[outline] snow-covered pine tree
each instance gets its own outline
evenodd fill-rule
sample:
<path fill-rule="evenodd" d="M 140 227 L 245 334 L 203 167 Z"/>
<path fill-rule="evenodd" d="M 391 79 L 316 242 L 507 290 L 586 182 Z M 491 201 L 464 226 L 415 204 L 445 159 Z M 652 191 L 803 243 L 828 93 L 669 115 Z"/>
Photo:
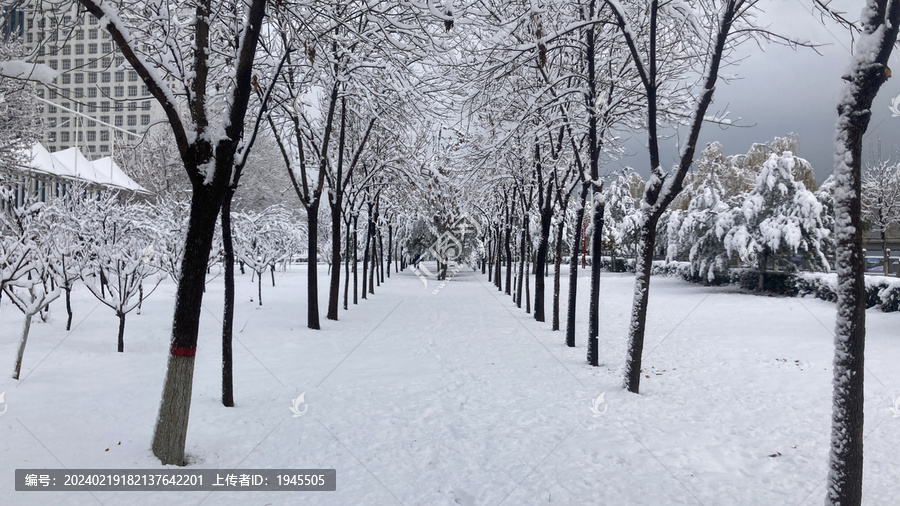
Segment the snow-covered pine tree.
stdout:
<path fill-rule="evenodd" d="M 800 255 L 809 268 L 829 269 L 829 264 L 826 254 L 831 232 L 827 225 L 824 208 L 814 193 L 808 190 L 802 182 L 795 180 L 793 170 L 796 164 L 803 163 L 788 150 L 779 155 L 771 153 L 757 176 L 754 188 L 740 199 L 740 208 L 735 208 L 730 215 L 722 215 L 716 224 L 728 255 L 735 254 L 746 262 L 756 262 L 759 273 L 758 291 L 763 289 L 765 274 L 769 260 L 777 261 L 785 255 Z"/>

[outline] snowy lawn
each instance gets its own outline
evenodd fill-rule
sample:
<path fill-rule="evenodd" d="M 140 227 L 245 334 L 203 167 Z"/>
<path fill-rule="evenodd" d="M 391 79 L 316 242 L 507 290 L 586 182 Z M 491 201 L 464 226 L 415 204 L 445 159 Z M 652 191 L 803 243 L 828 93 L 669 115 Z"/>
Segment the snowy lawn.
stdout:
<path fill-rule="evenodd" d="M 0 504 L 321 504 L 325 505 L 556 504 L 820 504 L 824 496 L 830 421 L 833 303 L 818 300 L 752 296 L 727 288 L 707 288 L 660 276 L 653 279 L 640 396 L 620 388 L 633 277 L 603 273 L 599 368 L 585 364 L 587 277 L 580 282 L 578 348 L 566 348 L 563 332 L 550 332 L 551 294 L 547 297 L 548 324 L 538 323 L 479 275 L 465 269 L 435 294 L 408 271 L 393 277 L 335 322 L 325 320 L 327 277 L 320 271 L 322 331 L 305 329 L 305 268 L 298 266 L 277 275 L 275 288 L 265 275 L 261 308 L 249 273 L 238 277 L 235 328 L 235 409 L 220 405 L 222 278 L 210 281 L 204 303 L 187 447 L 191 465 L 200 468 L 336 468 L 337 492 L 14 492 L 14 468 L 161 468 L 149 450 L 165 369 L 175 285 L 168 280 L 144 303 L 143 314 L 127 316 L 124 353 L 116 353 L 117 318 L 79 285 L 73 294 L 74 329 L 66 333 L 64 299 L 54 303 L 49 323 L 33 323 L 20 382 L 10 378 L 23 316 L 4 298 L 0 312 L 0 392 L 5 392 L 6 413 L 0 416 Z M 900 394 L 900 314 L 868 311 L 864 502 L 890 505 L 900 496 L 900 418 L 892 417 L 891 400 Z M 294 418 L 291 401 L 304 391 L 308 411 Z"/>

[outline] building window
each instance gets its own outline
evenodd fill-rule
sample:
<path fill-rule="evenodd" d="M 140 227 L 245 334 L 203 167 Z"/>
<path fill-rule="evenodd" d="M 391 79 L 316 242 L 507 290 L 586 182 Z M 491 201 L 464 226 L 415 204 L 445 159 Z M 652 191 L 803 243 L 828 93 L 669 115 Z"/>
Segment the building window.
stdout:
<path fill-rule="evenodd" d="M 83 84 L 84 82 L 84 73 L 80 72 L 75 74 L 74 78 L 74 82 L 77 84 Z"/>
<path fill-rule="evenodd" d="M 97 112 L 96 111 L 96 102 L 88 102 L 87 105 L 88 108 L 88 112 L 93 113 Z M 94 121 L 89 121 L 92 122 Z"/>
<path fill-rule="evenodd" d="M 109 83 L 111 80 L 111 76 L 110 72 L 105 72 L 101 73 L 101 82 L 105 83 Z"/>
<path fill-rule="evenodd" d="M 119 83 L 120 82 L 124 82 L 125 72 L 123 71 L 116 71 L 115 74 L 115 82 Z"/>
<path fill-rule="evenodd" d="M 102 39 L 106 40 L 111 38 L 111 36 L 107 31 L 103 31 L 101 35 Z"/>
<path fill-rule="evenodd" d="M 91 59 L 88 64 L 88 68 L 91 69 L 96 69 L 98 66 L 98 60 L 96 59 Z"/>
<path fill-rule="evenodd" d="M 87 123 L 87 127 L 90 128 L 95 128 L 96 126 L 96 121 L 94 120 L 88 120 Z"/>
<path fill-rule="evenodd" d="M 124 86 L 115 86 L 114 89 L 114 97 L 117 98 L 122 98 L 124 95 Z"/>
<path fill-rule="evenodd" d="M 96 141 L 96 132 L 94 131 L 88 131 L 87 134 L 87 140 L 88 142 L 92 142 Z"/>
<path fill-rule="evenodd" d="M 128 78 L 130 82 L 134 82 L 138 80 L 138 75 L 136 71 L 132 70 L 131 70 L 129 71 L 128 72 Z"/>
<path fill-rule="evenodd" d="M 85 34 L 85 33 L 83 29 L 80 29 L 75 31 L 75 39 L 78 40 L 84 40 Z"/>
<path fill-rule="evenodd" d="M 48 141 L 51 142 L 56 142 L 57 135 L 56 132 L 52 132 L 52 131 L 48 133 Z"/>
<path fill-rule="evenodd" d="M 112 52 L 112 47 L 111 43 L 107 42 L 103 43 L 102 44 L 102 52 L 104 53 L 108 53 Z"/>
<path fill-rule="evenodd" d="M 108 142 L 110 137 L 109 131 L 108 130 L 104 130 L 100 132 L 100 140 L 103 142 Z"/>
<path fill-rule="evenodd" d="M 49 67 L 54 70 L 57 70 L 58 66 L 58 64 L 57 60 L 49 60 L 48 63 Z"/>
<path fill-rule="evenodd" d="M 62 49 L 62 54 L 65 55 L 71 55 L 71 46 L 69 45 L 64 45 Z"/>
<path fill-rule="evenodd" d="M 124 126 L 123 125 L 123 116 L 117 115 L 114 119 L 114 125 L 118 127 Z"/>
<path fill-rule="evenodd" d="M 97 74 L 92 72 L 88 74 L 88 82 L 92 84 L 98 83 L 97 82 Z"/>
<path fill-rule="evenodd" d="M 62 59 L 61 62 L 62 70 L 69 70 L 71 67 L 71 60 L 67 59 Z"/>
<path fill-rule="evenodd" d="M 62 84 L 66 85 L 71 83 L 71 75 L 69 74 L 62 74 Z"/>
<path fill-rule="evenodd" d="M 129 101 L 128 104 L 128 111 L 133 112 L 137 110 L 137 106 L 136 102 L 132 101 Z"/>
<path fill-rule="evenodd" d="M 108 152 L 109 150 L 109 146 L 105 144 L 103 144 L 99 146 L 99 151 L 102 153 Z"/>
<path fill-rule="evenodd" d="M 77 142 L 81 143 L 84 142 L 84 136 L 82 131 L 78 131 L 77 134 Z"/>
<path fill-rule="evenodd" d="M 90 39 L 97 39 L 99 35 L 99 33 L 98 29 L 94 28 L 88 31 L 88 35 Z M 96 24 L 96 18 L 91 17 L 91 21 L 93 21 L 94 22 L 90 24 Z"/>
<path fill-rule="evenodd" d="M 148 100 L 146 100 L 142 102 L 141 106 L 142 110 L 149 111 L 151 107 L 151 102 Z"/>
<path fill-rule="evenodd" d="M 96 146 L 94 145 L 88 145 L 88 151 L 92 153 L 94 153 L 96 150 Z M 93 133 L 92 131 L 91 133 Z M 90 135 L 89 136 L 90 138 Z"/>
<path fill-rule="evenodd" d="M 122 102 L 115 102 L 115 104 L 114 108 L 116 112 L 122 112 L 124 111 L 124 107 Z"/>
<path fill-rule="evenodd" d="M 92 43 L 88 44 L 88 53 L 92 55 L 96 55 L 98 52 L 98 45 L 95 43 Z"/>
<path fill-rule="evenodd" d="M 116 67 L 119 67 L 123 65 L 125 61 L 123 56 L 117 56 L 115 59 L 115 63 Z"/>
<path fill-rule="evenodd" d="M 84 44 L 76 44 L 75 47 L 75 54 L 78 55 L 83 55 L 84 53 L 85 47 L 84 49 Z"/>
<path fill-rule="evenodd" d="M 101 116 L 99 120 L 105 123 L 109 123 L 109 116 Z"/>
<path fill-rule="evenodd" d="M 56 118 L 49 118 L 48 122 L 49 126 L 49 128 L 55 128 L 57 124 L 57 122 Z"/>
<path fill-rule="evenodd" d="M 144 114 L 145 115 L 141 115 L 141 125 L 145 126 L 150 124 L 150 115 Z"/>
<path fill-rule="evenodd" d="M 108 97 L 110 96 L 110 87 L 106 86 L 102 87 L 101 88 L 101 93 L 103 96 Z"/>
<path fill-rule="evenodd" d="M 89 24 L 92 25 L 98 25 L 99 21 L 96 17 L 90 16 L 89 19 Z"/>
<path fill-rule="evenodd" d="M 79 58 L 75 59 L 75 67 L 78 68 L 83 67 L 84 65 L 84 59 L 82 58 Z"/>
<path fill-rule="evenodd" d="M 91 98 L 97 98 L 97 88 L 95 87 L 90 87 L 92 88 L 88 88 L 88 97 Z"/>
<path fill-rule="evenodd" d="M 136 126 L 137 124 L 137 119 L 136 115 L 129 115 L 127 120 L 128 126 Z"/>
<path fill-rule="evenodd" d="M 75 88 L 75 98 L 78 99 L 83 98 L 84 96 L 84 92 L 83 88 L 78 87 L 80 88 Z"/>
<path fill-rule="evenodd" d="M 33 34 L 29 32 L 27 35 L 27 43 L 33 43 Z"/>
<path fill-rule="evenodd" d="M 131 86 L 128 86 L 128 96 L 131 97 L 136 97 L 137 95 L 137 86 L 133 85 L 129 85 Z"/>
<path fill-rule="evenodd" d="M 149 94 L 149 90 L 147 86 L 148 85 L 141 85 L 141 96 L 148 96 Z"/>
<path fill-rule="evenodd" d="M 57 107 L 53 106 L 49 106 L 48 111 L 48 113 L 53 114 L 57 112 Z"/>
<path fill-rule="evenodd" d="M 107 57 L 103 58 L 102 59 L 102 67 L 106 69 L 107 69 L 111 66 L 112 60 L 111 58 Z M 105 51 L 103 52 L 107 52 L 109 51 Z"/>
<path fill-rule="evenodd" d="M 66 131 L 62 132 L 61 133 L 61 142 L 69 142 L 70 140 L 70 132 Z"/>

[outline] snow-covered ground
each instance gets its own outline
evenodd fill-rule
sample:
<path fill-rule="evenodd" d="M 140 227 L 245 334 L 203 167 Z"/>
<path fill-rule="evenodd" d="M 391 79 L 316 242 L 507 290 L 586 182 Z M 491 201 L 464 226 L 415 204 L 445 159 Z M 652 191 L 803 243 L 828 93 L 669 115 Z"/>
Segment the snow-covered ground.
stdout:
<path fill-rule="evenodd" d="M 142 315 L 128 315 L 124 353 L 116 353 L 117 318 L 79 286 L 74 293 L 74 329 L 66 333 L 64 301 L 55 301 L 49 322 L 33 324 L 19 382 L 10 379 L 22 317 L 4 296 L 0 313 L 0 364 L 7 411 L 0 418 L 0 504 L 322 504 L 326 505 L 557 504 L 819 504 L 824 496 L 830 421 L 833 303 L 813 299 L 773 298 L 743 294 L 731 288 L 706 288 L 671 278 L 653 278 L 640 396 L 620 389 L 633 277 L 603 273 L 599 368 L 585 363 L 587 278 L 580 283 L 578 347 L 566 348 L 563 335 L 519 309 L 482 276 L 465 269 L 435 294 L 408 271 L 393 277 L 335 322 L 325 320 L 327 279 L 321 267 L 322 331 L 306 330 L 305 269 L 299 266 L 277 275 L 274 289 L 265 276 L 261 308 L 249 273 L 238 277 L 235 331 L 235 408 L 220 404 L 221 277 L 210 282 L 204 303 L 187 447 L 191 465 L 200 468 L 336 468 L 336 492 L 14 492 L 14 468 L 161 468 L 149 450 L 165 369 L 174 287 L 168 280 L 145 302 Z M 868 311 L 864 503 L 891 504 L 900 498 L 900 418 L 892 416 L 891 401 L 900 394 L 900 314 Z M 292 400 L 305 391 L 305 415 L 293 417 Z"/>

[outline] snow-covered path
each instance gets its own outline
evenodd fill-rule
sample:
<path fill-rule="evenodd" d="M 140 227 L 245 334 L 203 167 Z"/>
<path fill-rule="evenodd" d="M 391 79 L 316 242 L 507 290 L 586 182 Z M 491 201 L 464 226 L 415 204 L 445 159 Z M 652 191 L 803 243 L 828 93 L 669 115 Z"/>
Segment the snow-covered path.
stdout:
<path fill-rule="evenodd" d="M 76 297 L 76 329 L 66 336 L 61 305 L 49 323 L 34 326 L 20 382 L 0 380 L 10 410 L 0 418 L 0 501 L 17 504 L 225 504 L 815 504 L 822 500 L 829 427 L 833 305 L 819 300 L 755 297 L 727 288 L 705 288 L 662 277 L 653 280 L 641 396 L 626 394 L 620 387 L 632 278 L 628 275 L 603 274 L 600 368 L 586 366 L 583 331 L 575 349 L 565 347 L 563 333 L 537 322 L 479 275 L 465 269 L 435 294 L 407 271 L 391 278 L 371 296 L 316 333 L 305 329 L 304 272 L 299 269 L 278 275 L 277 287 L 263 286 L 263 307 L 254 303 L 255 285 L 239 276 L 235 352 L 235 409 L 224 408 L 219 401 L 220 280 L 211 281 L 206 297 L 187 446 L 193 466 L 200 468 L 336 468 L 338 491 L 314 493 L 125 492 L 65 493 L 12 493 L 12 469 L 25 467 L 72 468 L 158 468 L 149 446 L 165 365 L 172 286 L 147 301 L 143 315 L 129 315 L 125 354 L 114 353 L 115 319 L 86 295 Z M 890 399 L 900 393 L 898 315 L 869 311 L 865 500 L 873 504 L 890 503 L 900 492 L 895 480 L 900 454 L 900 418 L 892 418 Z M 0 356 L 9 356 L 20 320 L 4 301 L 0 323 Z M 586 330 L 587 284 L 581 279 L 579 326 Z M 308 411 L 293 417 L 292 400 L 303 392 Z"/>

